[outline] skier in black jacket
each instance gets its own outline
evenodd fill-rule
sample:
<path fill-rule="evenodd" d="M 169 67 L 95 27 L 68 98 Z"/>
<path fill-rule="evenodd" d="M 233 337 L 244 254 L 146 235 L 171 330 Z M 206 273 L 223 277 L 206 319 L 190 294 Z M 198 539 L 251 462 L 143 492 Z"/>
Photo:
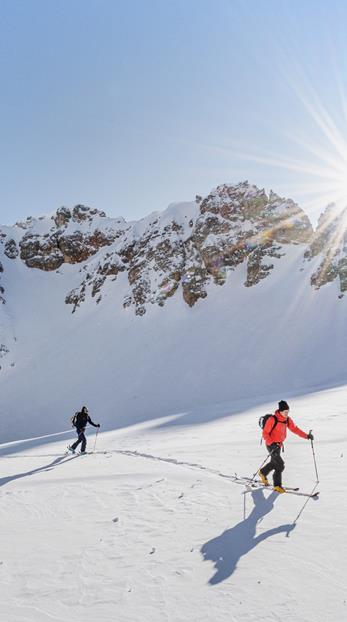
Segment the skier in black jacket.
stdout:
<path fill-rule="evenodd" d="M 86 406 L 83 406 L 80 412 L 77 412 L 72 419 L 72 423 L 76 430 L 78 437 L 77 441 L 70 446 L 68 446 L 68 450 L 74 453 L 79 443 L 82 443 L 81 448 L 81 454 L 86 453 L 86 444 L 87 442 L 85 434 L 85 430 L 87 423 L 88 423 L 97 428 L 100 428 L 100 424 L 95 424 L 91 419 L 88 413 L 88 410 Z"/>

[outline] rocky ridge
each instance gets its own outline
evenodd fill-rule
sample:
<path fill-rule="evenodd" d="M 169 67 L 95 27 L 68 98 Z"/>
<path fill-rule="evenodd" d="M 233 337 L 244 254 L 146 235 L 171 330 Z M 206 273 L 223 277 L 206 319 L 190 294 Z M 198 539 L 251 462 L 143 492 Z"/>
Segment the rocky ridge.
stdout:
<path fill-rule="evenodd" d="M 6 303 L 6 301 L 4 295 L 5 294 L 5 290 L 2 284 L 2 278 L 1 278 L 4 271 L 3 264 L 0 260 L 0 305 Z M 6 235 L 2 233 L 1 234 L 1 229 L 0 232 L 0 250 L 4 243 L 5 238 L 6 240 Z"/>
<path fill-rule="evenodd" d="M 9 354 L 9 349 L 7 343 L 4 343 L 7 341 L 5 332 L 1 326 L 0 331 L 0 371 L 2 367 L 1 360 Z M 2 280 L 4 269 L 2 261 L 0 261 L 0 308 L 6 304 L 5 293 L 5 289 L 3 285 Z M 4 242 L 7 236 L 0 231 L 0 255 L 3 248 Z"/>
<path fill-rule="evenodd" d="M 205 198 L 197 197 L 194 202 L 169 206 L 164 212 L 155 214 L 134 223 L 108 218 L 105 213 L 79 204 L 72 209 L 62 207 L 49 217 L 31 218 L 12 227 L 0 229 L 0 279 L 7 261 L 22 261 L 28 268 L 54 272 L 66 264 L 75 264 L 80 274 L 80 285 L 66 294 L 66 303 L 71 305 L 73 313 L 89 297 L 99 303 L 102 299 L 106 282 L 117 279 L 122 272 L 128 281 L 128 291 L 123 300 L 123 308 L 133 308 L 137 315 L 142 316 L 150 303 L 163 306 L 170 297 L 181 294 L 188 306 L 194 306 L 198 300 L 206 297 L 211 283 L 221 287 L 226 281 L 229 273 L 244 263 L 246 270 L 245 287 L 253 287 L 269 276 L 278 261 L 283 261 L 289 246 L 302 246 L 304 262 L 315 260 L 315 268 L 311 278 L 312 287 L 318 288 L 338 278 L 341 296 L 347 289 L 347 235 L 345 227 L 347 212 L 336 212 L 335 206 L 329 206 L 322 215 L 315 232 L 303 210 L 294 202 L 245 182 L 234 185 L 224 184 L 211 191 Z M 5 291 L 0 281 L 0 303 L 5 304 Z"/>
<path fill-rule="evenodd" d="M 343 210 L 338 210 L 334 204 L 330 204 L 321 215 L 319 219 L 317 228 L 305 254 L 306 259 L 310 260 L 316 257 L 320 257 L 320 263 L 318 267 L 311 276 L 311 284 L 317 289 L 328 283 L 338 279 L 342 295 L 347 289 L 347 207 Z"/>

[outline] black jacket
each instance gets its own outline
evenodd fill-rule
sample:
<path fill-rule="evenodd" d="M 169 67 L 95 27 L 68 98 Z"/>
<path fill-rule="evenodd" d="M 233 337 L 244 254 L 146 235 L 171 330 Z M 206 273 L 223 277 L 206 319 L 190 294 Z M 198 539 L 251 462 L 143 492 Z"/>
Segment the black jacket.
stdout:
<path fill-rule="evenodd" d="M 95 427 L 98 427 L 98 424 L 95 424 L 91 419 L 87 413 L 82 412 L 78 412 L 76 416 L 75 422 L 74 424 L 77 429 L 84 429 L 88 423 Z"/>

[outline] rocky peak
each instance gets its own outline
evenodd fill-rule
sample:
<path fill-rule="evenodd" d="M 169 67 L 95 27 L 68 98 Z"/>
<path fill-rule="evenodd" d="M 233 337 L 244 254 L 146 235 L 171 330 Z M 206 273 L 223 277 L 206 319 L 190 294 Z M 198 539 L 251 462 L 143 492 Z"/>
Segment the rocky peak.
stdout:
<path fill-rule="evenodd" d="M 79 288 L 70 292 L 65 302 L 73 304 L 73 311 L 85 300 L 86 296 L 96 297 L 96 303 L 100 302 L 102 297 L 102 289 L 107 279 L 116 280 L 119 273 L 126 271 L 129 285 L 129 292 L 125 297 L 123 303 L 124 308 L 134 306 L 136 315 L 143 315 L 146 311 L 146 304 L 157 304 L 162 306 L 165 300 L 174 294 L 179 284 L 184 266 L 184 245 L 187 238 L 190 234 L 192 216 L 196 216 L 198 212 L 196 204 L 188 203 L 185 207 L 172 205 L 163 214 L 155 214 L 136 223 L 129 224 L 113 243 L 112 250 L 100 255 L 90 266 Z"/>
<path fill-rule="evenodd" d="M 235 185 L 223 184 L 214 189 L 205 197 L 197 196 L 194 202 L 170 205 L 163 213 L 155 213 L 137 222 L 128 223 L 122 219 L 108 219 L 104 212 L 82 205 L 71 208 L 61 207 L 51 216 L 37 219 L 29 218 L 23 223 L 16 223 L 15 233 L 7 232 L 1 239 L 5 256 L 9 259 L 23 261 L 28 267 L 48 271 L 56 270 L 64 264 L 81 264 L 79 270 L 81 277 L 79 286 L 66 295 L 66 303 L 71 304 L 73 312 L 89 298 L 99 303 L 108 288 L 106 284 L 117 279 L 122 272 L 127 277 L 128 289 L 123 301 L 123 308 L 133 308 L 137 315 L 143 315 L 151 304 L 162 306 L 173 296 L 181 295 L 189 306 L 206 297 L 211 285 L 224 286 L 230 272 L 245 264 L 245 287 L 253 287 L 268 277 L 292 246 L 302 246 L 302 255 L 308 261 L 321 255 L 321 265 L 312 276 L 312 286 L 319 287 L 339 276 L 341 292 L 347 290 L 347 243 L 344 225 L 346 214 L 329 205 L 322 215 L 315 233 L 307 216 L 295 202 L 259 188 L 245 181 Z"/>
<path fill-rule="evenodd" d="M 254 286 L 267 276 L 274 269 L 274 260 L 279 259 L 285 254 L 285 246 L 289 244 L 305 244 L 312 238 L 312 227 L 306 215 L 293 201 L 283 199 L 274 193 L 268 194 L 245 181 L 235 186 L 225 184 L 216 188 L 204 200 L 198 195 L 194 204 L 186 205 L 190 215 L 178 223 L 175 217 L 175 209 L 163 216 L 150 219 L 140 232 L 136 225 L 124 235 L 120 244 L 114 245 L 113 261 L 109 265 L 109 257 L 106 258 L 106 266 L 111 265 L 113 281 L 119 272 L 126 270 L 130 289 L 123 303 L 124 308 L 134 306 L 136 315 L 144 315 L 148 303 L 163 306 L 166 300 L 180 290 L 185 301 L 190 307 L 207 295 L 207 287 L 210 282 L 223 286 L 229 272 L 243 262 L 247 262 L 247 273 L 246 286 Z M 79 288 L 71 292 L 67 299 L 76 309 L 90 291 L 91 296 L 98 294 L 97 301 L 101 300 L 103 285 L 108 275 L 102 259 Z"/>
<path fill-rule="evenodd" d="M 200 209 L 201 214 L 214 214 L 227 222 L 235 224 L 239 229 L 243 228 L 246 232 L 253 228 L 263 230 L 269 227 L 272 238 L 285 243 L 292 242 L 307 242 L 312 233 L 312 229 L 309 219 L 300 207 L 293 201 L 289 199 L 283 199 L 272 191 L 267 195 L 264 189 L 260 189 L 246 181 L 233 186 L 225 184 L 217 187 L 202 201 Z M 226 228 L 226 222 L 223 227 Z"/>
<path fill-rule="evenodd" d="M 5 304 L 6 302 L 4 295 L 5 291 L 5 290 L 2 284 L 2 275 L 4 271 L 3 263 L 0 260 L 0 304 Z M 1 251 L 7 236 L 0 231 L 0 247 Z"/>
<path fill-rule="evenodd" d="M 57 210 L 55 215 L 52 216 L 53 221 L 54 220 L 56 227 L 60 228 L 66 226 L 72 218 L 72 214 L 70 209 L 66 207 L 63 206 Z"/>
<path fill-rule="evenodd" d="M 96 215 L 101 218 L 106 218 L 105 212 L 80 204 L 78 204 L 71 210 L 64 206 L 58 209 L 52 217 L 55 223 L 58 228 L 67 226 L 70 221 L 77 223 L 87 222 L 91 223 Z"/>
<path fill-rule="evenodd" d="M 293 201 L 283 199 L 271 191 L 268 196 L 264 189 L 259 189 L 245 181 L 235 186 L 223 185 L 216 188 L 201 202 L 200 211 L 192 237 L 195 246 L 199 251 L 202 261 L 202 273 L 199 265 L 200 279 L 208 280 L 210 274 L 216 284 L 224 284 L 228 271 L 247 261 L 247 273 L 246 286 L 254 285 L 267 276 L 274 266 L 272 259 L 279 258 L 283 255 L 282 245 L 307 243 L 312 235 L 312 228 L 308 217 Z"/>
<path fill-rule="evenodd" d="M 267 204 L 268 200 L 264 189 L 259 189 L 255 186 L 248 183 L 248 180 L 235 185 L 223 184 L 212 190 L 208 196 L 201 201 L 200 210 L 201 214 L 208 212 L 217 214 L 218 212 L 224 217 L 232 220 L 240 218 L 247 219 L 257 215 L 261 209 L 263 205 Z"/>
<path fill-rule="evenodd" d="M 9 258 L 14 259 L 20 254 L 20 258 L 28 267 L 49 271 L 57 270 L 63 263 L 80 263 L 97 253 L 101 247 L 111 245 L 115 239 L 120 236 L 126 224 L 123 219 L 107 219 L 105 212 L 82 205 L 77 205 L 73 208 L 61 207 L 51 216 L 41 217 L 37 219 L 29 218 L 24 222 L 16 223 L 15 228 L 24 229 L 24 234 L 17 236 L 18 242 L 13 239 L 8 239 L 5 246 L 5 253 Z"/>
<path fill-rule="evenodd" d="M 311 260 L 316 257 L 320 258 L 319 266 L 311 276 L 311 284 L 317 289 L 338 278 L 339 280 L 341 293 L 347 292 L 347 207 L 343 210 L 339 209 L 335 204 L 329 204 L 319 218 L 317 229 L 315 231 L 308 249 L 305 254 L 306 259 Z"/>

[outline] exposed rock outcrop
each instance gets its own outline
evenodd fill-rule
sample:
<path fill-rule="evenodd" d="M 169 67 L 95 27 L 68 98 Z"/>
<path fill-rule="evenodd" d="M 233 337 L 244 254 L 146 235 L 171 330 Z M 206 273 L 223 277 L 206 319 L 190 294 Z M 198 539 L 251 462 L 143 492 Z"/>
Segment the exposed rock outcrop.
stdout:
<path fill-rule="evenodd" d="M 98 228 L 98 219 L 106 218 L 105 213 L 82 205 L 76 205 L 72 211 L 65 207 L 59 208 L 51 220 L 55 223 L 44 234 L 36 233 L 33 220 L 29 219 L 24 223 L 16 224 L 27 231 L 19 243 L 20 249 L 20 257 L 28 267 L 49 271 L 56 270 L 64 263 L 81 263 L 97 253 L 102 247 L 111 245 L 119 233 L 112 228 L 102 230 Z M 84 226 L 81 230 L 80 225 Z"/>
<path fill-rule="evenodd" d="M 41 236 L 38 234 L 27 233 L 20 242 L 20 257 L 26 264 L 30 268 L 35 268 L 47 271 L 55 270 L 60 267 L 64 260 L 63 253 L 59 250 L 57 237 L 56 235 L 50 236 L 48 234 Z"/>
<path fill-rule="evenodd" d="M 262 190 L 245 182 L 235 186 L 223 185 L 212 191 L 200 204 L 200 213 L 191 239 L 201 255 L 203 265 L 199 269 L 198 290 L 195 297 L 201 297 L 201 281 L 207 281 L 207 274 L 211 275 L 216 284 L 224 285 L 228 271 L 247 261 L 247 273 L 246 286 L 256 285 L 262 279 L 266 278 L 274 267 L 273 258 L 279 259 L 284 253 L 280 251 L 282 246 L 290 244 L 303 244 L 308 242 L 312 235 L 312 227 L 306 214 L 292 201 L 282 199 L 271 191 L 269 196 Z"/>
<path fill-rule="evenodd" d="M 101 290 L 106 281 L 107 277 L 112 277 L 112 281 L 116 280 L 118 273 L 122 272 L 126 269 L 123 263 L 117 255 L 110 253 L 106 253 L 104 260 L 98 262 L 94 270 L 87 272 L 79 287 L 73 290 L 67 295 L 65 300 L 66 304 L 72 304 L 74 313 L 86 298 L 86 293 L 89 292 L 92 298 L 96 298 L 96 302 L 98 303 L 102 300 Z"/>
<path fill-rule="evenodd" d="M 330 204 L 319 218 L 318 225 L 310 244 L 304 256 L 309 260 L 311 260 L 316 257 L 320 257 L 320 264 L 311 277 L 311 284 L 317 289 L 333 281 L 338 278 L 340 286 L 341 293 L 347 292 L 347 208 L 341 211 L 334 204 Z"/>
<path fill-rule="evenodd" d="M 245 287 L 253 287 L 269 277 L 293 245 L 302 248 L 302 257 L 309 261 L 320 258 L 319 267 L 315 265 L 311 280 L 312 285 L 318 288 L 338 278 L 342 294 L 347 288 L 347 236 L 346 231 L 347 209 L 341 213 L 332 205 L 323 213 L 314 232 L 307 216 L 296 203 L 245 182 L 234 185 L 223 184 L 211 191 L 205 198 L 197 196 L 195 202 L 170 206 L 165 212 L 154 214 L 136 223 L 127 223 L 122 219 L 108 219 L 104 212 L 78 204 L 74 208 L 60 207 L 54 215 L 37 219 L 28 218 L 24 223 L 17 223 L 17 233 L 11 237 L 3 233 L 1 239 L 5 255 L 12 260 L 19 257 L 28 267 L 46 271 L 58 270 L 63 264 L 84 264 L 79 269 L 81 280 L 78 286 L 66 295 L 66 303 L 72 305 L 73 312 L 88 298 L 99 303 L 106 292 L 111 291 L 108 285 L 122 274 L 128 285 L 123 301 L 123 308 L 133 308 L 136 315 L 142 316 L 150 305 L 163 306 L 173 296 L 181 295 L 186 304 L 191 307 L 208 295 L 213 285 L 224 286 L 231 272 L 243 265 L 242 273 Z M 18 236 L 18 228 L 23 231 Z"/>
<path fill-rule="evenodd" d="M 268 276 L 274 267 L 274 261 L 284 254 L 283 246 L 291 244 L 306 244 L 312 237 L 312 227 L 306 215 L 294 202 L 282 199 L 273 193 L 267 196 L 265 192 L 245 182 L 236 186 L 224 185 L 217 188 L 204 199 L 196 197 L 194 218 L 190 218 L 182 224 L 173 218 L 169 223 L 160 217 L 150 220 L 139 236 L 130 229 L 125 231 L 115 246 L 115 253 L 127 271 L 130 290 L 122 304 L 126 308 L 134 305 L 136 315 L 144 315 L 147 303 L 162 305 L 181 288 L 183 298 L 190 307 L 207 296 L 207 285 L 212 282 L 221 286 L 225 283 L 228 273 L 242 263 L 247 261 L 247 277 L 245 285 L 249 287 L 255 285 Z M 70 292 L 66 302 L 74 304 L 74 310 L 85 298 L 88 282 L 84 280 L 79 291 Z M 100 277 L 101 263 L 94 270 L 90 280 L 92 296 L 100 293 L 104 282 Z"/>
<path fill-rule="evenodd" d="M 16 259 L 19 253 L 19 251 L 16 243 L 14 239 L 10 239 L 6 241 L 4 249 L 4 253 L 8 258 L 12 259 Z"/>
<path fill-rule="evenodd" d="M 0 304 L 4 304 L 6 303 L 5 299 L 4 294 L 5 291 L 3 286 L 1 284 L 1 280 L 0 282 Z M 2 274 L 4 270 L 3 267 L 2 263 L 0 261 L 0 274 Z"/>
<path fill-rule="evenodd" d="M 64 263 L 80 263 L 97 253 L 100 248 L 111 245 L 115 238 L 114 234 L 110 234 L 108 235 L 100 231 L 96 230 L 89 234 L 83 234 L 82 232 L 78 231 L 70 235 L 57 235 L 57 242 L 59 250 L 62 254 Z"/>

